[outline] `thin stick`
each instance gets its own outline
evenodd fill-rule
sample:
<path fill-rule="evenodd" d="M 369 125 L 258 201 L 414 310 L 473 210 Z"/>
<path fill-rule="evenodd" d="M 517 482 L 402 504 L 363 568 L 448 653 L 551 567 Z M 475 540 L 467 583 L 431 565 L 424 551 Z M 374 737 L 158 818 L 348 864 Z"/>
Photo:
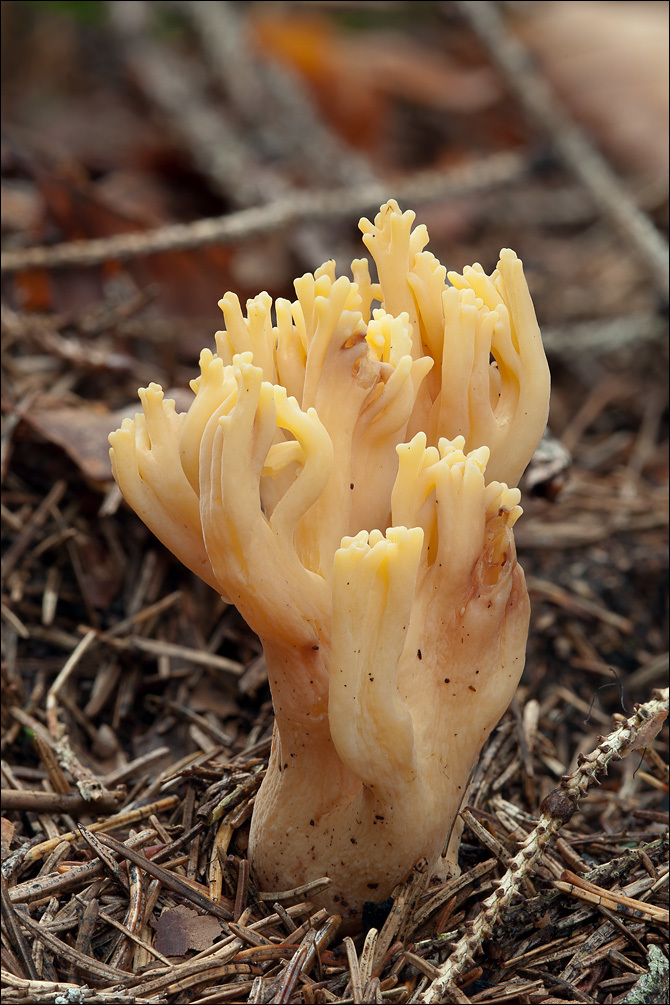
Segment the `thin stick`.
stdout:
<path fill-rule="evenodd" d="M 2 789 L 1 795 L 3 811 L 18 810 L 30 812 L 64 813 L 70 815 L 113 812 L 126 796 L 125 789 L 119 789 L 106 795 L 94 802 L 74 793 L 51 793 L 40 790 L 22 790 Z"/>
<path fill-rule="evenodd" d="M 518 181 L 527 171 L 527 162 L 516 154 L 495 155 L 450 171 L 420 173 L 403 182 L 394 183 L 392 193 L 388 184 L 374 183 L 351 187 L 289 194 L 263 206 L 246 209 L 224 216 L 202 219 L 186 224 L 173 224 L 142 233 L 127 233 L 85 241 L 75 241 L 47 247 L 27 248 L 5 253 L 0 260 L 0 271 L 8 273 L 38 268 L 54 269 L 72 266 L 95 266 L 112 259 L 127 260 L 162 252 L 192 249 L 214 244 L 222 246 L 259 238 L 302 221 L 341 219 L 372 210 L 393 195 L 400 200 L 417 204 L 448 198 L 454 198 Z"/>
<path fill-rule="evenodd" d="M 512 861 L 495 892 L 483 902 L 483 909 L 474 921 L 466 926 L 466 932 L 457 943 L 449 958 L 440 967 L 440 974 L 422 995 L 420 1001 L 426 1003 L 447 1002 L 453 994 L 459 975 L 474 964 L 474 956 L 486 938 L 490 936 L 525 879 L 563 825 L 569 821 L 598 775 L 606 771 L 611 761 L 620 759 L 639 747 L 649 744 L 667 716 L 669 703 L 669 689 L 653 692 L 653 698 L 645 704 L 636 706 L 635 713 L 602 740 L 596 750 L 586 756 L 580 755 L 578 766 L 571 774 L 563 777 L 559 787 L 555 789 L 542 801 L 540 819 Z"/>
<path fill-rule="evenodd" d="M 134 851 L 127 845 L 115 840 L 110 835 L 100 834 L 103 844 L 119 855 L 133 863 L 150 875 L 156 878 L 166 887 L 192 903 L 205 912 L 213 915 L 223 921 L 231 920 L 232 912 L 213 902 L 198 889 L 196 884 L 182 878 Z"/>
<path fill-rule="evenodd" d="M 142 0 L 130 4 L 112 0 L 108 5 L 110 26 L 116 35 L 118 47 L 136 85 L 170 131 L 180 139 L 198 168 L 208 179 L 211 187 L 228 201 L 239 207 L 249 206 L 262 201 L 264 189 L 272 185 L 273 175 L 257 161 L 242 131 L 236 128 L 225 107 L 209 98 L 207 86 L 208 80 L 202 63 L 186 65 L 176 47 L 165 46 L 155 37 L 153 19 L 155 5 Z"/>
<path fill-rule="evenodd" d="M 561 876 L 561 881 L 554 881 L 554 886 L 562 892 L 567 893 L 579 899 L 605 907 L 613 911 L 627 914 L 632 917 L 646 917 L 654 921 L 667 926 L 670 922 L 669 911 L 614 891 L 606 890 L 573 873 L 569 870 L 565 870 Z"/>
<path fill-rule="evenodd" d="M 123 811 L 100 822 L 90 825 L 89 830 L 96 832 L 111 830 L 134 823 L 148 816 L 152 813 L 168 809 L 174 806 L 178 801 L 178 796 L 170 795 L 136 809 Z M 29 849 L 25 857 L 26 862 L 38 861 L 50 852 L 62 841 L 76 841 L 80 836 L 77 832 L 71 831 L 59 835 L 57 838 L 49 839 Z M 17 888 L 13 888 L 13 894 Z"/>
<path fill-rule="evenodd" d="M 264 58 L 255 51 L 249 21 L 235 4 L 227 3 L 213 4 L 205 0 L 190 0 L 179 4 L 183 14 L 192 22 L 212 75 L 219 82 L 234 111 L 234 118 L 252 138 L 262 135 L 270 138 L 275 157 L 303 177 L 320 177 L 323 184 L 359 184 L 373 179 L 372 168 L 361 155 L 346 145 L 323 119 L 300 79 L 282 66 L 279 61 Z"/>
<path fill-rule="evenodd" d="M 6 928 L 9 939 L 17 953 L 19 960 L 23 967 L 25 972 L 31 980 L 37 980 L 39 976 L 31 953 L 20 927 L 19 919 L 9 895 L 7 880 L 2 875 L 1 880 L 1 899 L 3 928 Z"/>

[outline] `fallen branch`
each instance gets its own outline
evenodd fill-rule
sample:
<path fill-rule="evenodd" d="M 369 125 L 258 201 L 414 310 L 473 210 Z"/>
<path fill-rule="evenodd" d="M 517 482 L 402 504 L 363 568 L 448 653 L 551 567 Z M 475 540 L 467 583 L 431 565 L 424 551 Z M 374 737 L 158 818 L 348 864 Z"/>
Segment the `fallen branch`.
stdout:
<path fill-rule="evenodd" d="M 113 792 L 109 793 L 94 801 L 73 793 L 51 793 L 38 790 L 24 790 L 3 789 L 1 794 L 3 811 L 17 810 L 41 813 L 62 813 L 70 815 L 77 815 L 96 812 L 100 814 L 115 811 L 120 802 L 125 798 L 126 792 L 124 787 Z"/>
<path fill-rule="evenodd" d="M 554 881 L 554 886 L 560 891 L 588 903 L 604 907 L 613 912 L 623 914 L 635 918 L 644 918 L 667 926 L 669 922 L 669 914 L 668 910 L 647 904 L 640 900 L 626 896 L 616 891 L 610 891 L 600 887 L 573 873 L 569 870 L 565 870 L 561 876 L 561 881 Z"/>
<path fill-rule="evenodd" d="M 599 774 L 606 773 L 609 763 L 650 744 L 668 715 L 669 689 L 653 692 L 653 698 L 643 705 L 636 706 L 634 714 L 622 723 L 606 737 L 602 737 L 599 746 L 589 755 L 579 755 L 577 768 L 569 775 L 562 777 L 560 785 L 543 800 L 540 819 L 512 861 L 494 893 L 484 901 L 482 911 L 473 922 L 467 924 L 465 933 L 457 943 L 450 956 L 439 968 L 439 976 L 435 978 L 419 1000 L 425 1003 L 457 1001 L 457 979 L 465 970 L 474 966 L 474 956 L 502 919 L 504 913 L 533 867 L 539 860 L 550 842 L 571 818 Z"/>
<path fill-rule="evenodd" d="M 293 192 L 270 203 L 214 218 L 205 218 L 186 224 L 174 224 L 141 233 L 124 233 L 105 238 L 69 242 L 51 246 L 35 247 L 6 252 L 0 260 L 0 271 L 7 273 L 39 268 L 53 269 L 74 266 L 96 266 L 111 259 L 127 260 L 167 251 L 186 250 L 212 245 L 227 245 L 258 238 L 303 221 L 350 219 L 353 215 L 370 211 L 388 198 L 392 186 L 394 196 L 401 201 L 417 205 L 439 199 L 460 197 L 482 191 L 488 191 L 520 179 L 528 169 L 527 160 L 515 154 L 498 154 L 447 172 L 424 172 L 398 183 L 372 183 L 337 189 Z"/>

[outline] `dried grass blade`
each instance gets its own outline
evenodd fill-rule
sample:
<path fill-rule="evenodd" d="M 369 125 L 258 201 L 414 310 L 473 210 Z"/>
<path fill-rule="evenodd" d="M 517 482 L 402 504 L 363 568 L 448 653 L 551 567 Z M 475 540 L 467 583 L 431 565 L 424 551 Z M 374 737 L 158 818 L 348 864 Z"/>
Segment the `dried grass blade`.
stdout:
<path fill-rule="evenodd" d="M 429 1005 L 440 1002 L 446 994 L 452 994 L 455 989 L 455 982 L 464 965 L 468 965 L 478 948 L 500 919 L 532 867 L 541 857 L 550 841 L 571 818 L 597 776 L 606 770 L 612 760 L 621 758 L 634 749 L 668 714 L 669 689 L 653 691 L 651 700 L 643 705 L 637 705 L 633 715 L 623 722 L 606 737 L 602 737 L 598 747 L 588 755 L 580 755 L 577 768 L 569 776 L 564 776 L 559 787 L 547 796 L 541 806 L 541 818 L 511 863 L 494 894 L 485 901 L 481 912 L 459 941 L 448 959 L 440 968 L 440 975 L 421 996 L 421 1001 Z"/>
<path fill-rule="evenodd" d="M 1 895 L 2 919 L 9 938 L 17 954 L 26 975 L 33 980 L 37 980 L 39 976 L 31 953 L 20 927 L 20 921 L 10 898 L 7 881 L 3 875 L 1 881 Z"/>
<path fill-rule="evenodd" d="M 67 960 L 88 977 L 104 981 L 125 981 L 131 975 L 80 953 L 45 929 L 28 915 L 21 912 L 18 916 L 21 924 L 37 938 L 46 945 L 49 950 L 58 956 Z"/>
<path fill-rule="evenodd" d="M 372 974 L 376 972 L 382 963 L 386 954 L 398 935 L 402 933 L 412 915 L 412 912 L 428 881 L 428 862 L 422 858 L 414 867 L 407 880 L 394 891 L 392 908 L 380 932 L 377 942 L 373 961 Z"/>
<path fill-rule="evenodd" d="M 313 897 L 323 892 L 330 886 L 331 880 L 327 877 L 322 877 L 304 885 L 289 890 L 276 892 L 270 892 L 262 891 L 258 892 L 258 898 L 263 901 L 277 902 L 284 905 L 291 900 L 299 901 Z"/>
<path fill-rule="evenodd" d="M 94 802 L 74 793 L 64 792 L 55 792 L 51 793 L 40 790 L 28 790 L 2 789 L 1 795 L 3 811 L 7 812 L 14 810 L 41 813 L 61 813 L 76 816 L 80 814 L 91 814 L 93 810 L 99 813 L 113 812 L 125 797 L 125 789 L 119 789 Z"/>
<path fill-rule="evenodd" d="M 372 972 L 377 942 L 379 934 L 377 929 L 373 928 L 368 931 L 366 936 L 360 958 L 360 975 L 363 989 L 369 981 Z"/>
<path fill-rule="evenodd" d="M 305 964 L 309 953 L 310 947 L 307 943 L 303 943 L 296 952 L 288 964 L 280 980 L 276 995 L 274 1001 L 280 1005 L 285 1005 L 290 1002 L 296 984 Z"/>
<path fill-rule="evenodd" d="M 10 889 L 10 897 L 13 903 L 26 903 L 54 895 L 60 895 L 75 889 L 101 873 L 103 869 L 103 864 L 99 859 L 81 866 L 74 866 L 64 874 L 41 876 L 24 882 Z M 157 832 L 152 829 L 147 829 L 128 839 L 128 847 L 138 847 L 154 838 Z"/>
<path fill-rule="evenodd" d="M 232 919 L 232 913 L 212 901 L 206 896 L 192 886 L 185 880 L 159 865 L 108 835 L 102 835 L 103 841 L 108 847 L 160 881 L 165 886 L 207 912 L 226 922 Z"/>
<path fill-rule="evenodd" d="M 111 830 L 131 824 L 150 815 L 173 807 L 179 800 L 177 796 L 171 795 L 136 809 L 124 811 L 103 821 L 93 824 L 88 827 L 89 832 L 98 832 Z M 80 836 L 78 832 L 70 831 L 36 845 L 27 852 L 25 858 L 26 862 L 38 861 L 55 848 L 62 841 L 74 841 Z"/>
<path fill-rule="evenodd" d="M 585 902 L 604 907 L 612 911 L 634 918 L 646 918 L 657 923 L 666 925 L 670 924 L 670 912 L 644 902 L 605 890 L 601 888 L 590 889 L 573 882 L 555 881 L 553 885 L 559 890 Z"/>
<path fill-rule="evenodd" d="M 352 994 L 355 1005 L 362 1005 L 362 997 L 363 989 L 361 979 L 361 975 L 358 957 L 355 946 L 351 938 L 348 936 L 343 939 L 346 952 L 350 973 Z"/>
<path fill-rule="evenodd" d="M 124 893 L 128 893 L 129 887 L 128 878 L 125 872 L 95 835 L 82 825 L 79 829 L 81 836 L 95 854 L 100 860 L 111 876 Z"/>

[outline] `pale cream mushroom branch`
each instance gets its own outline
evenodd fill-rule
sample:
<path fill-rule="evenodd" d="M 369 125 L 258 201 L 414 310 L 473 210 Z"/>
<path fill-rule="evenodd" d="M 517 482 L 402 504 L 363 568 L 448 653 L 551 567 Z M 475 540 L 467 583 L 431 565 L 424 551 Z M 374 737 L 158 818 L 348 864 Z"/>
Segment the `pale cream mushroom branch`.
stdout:
<path fill-rule="evenodd" d="M 229 291 L 219 302 L 226 326 L 225 330 L 216 333 L 217 354 L 227 366 L 232 362 L 234 356 L 246 352 L 252 352 L 255 365 L 261 367 L 265 380 L 275 383 L 277 377 L 273 355 L 273 330 L 271 313 L 272 299 L 266 291 L 246 302 L 246 317 L 244 316 L 238 297 Z"/>
<path fill-rule="evenodd" d="M 390 496 L 397 469 L 396 447 L 406 438 L 408 423 L 414 409 L 422 383 L 432 367 L 432 360 L 427 356 L 413 361 L 411 354 L 411 328 L 406 313 L 397 318 L 376 309 L 367 327 L 366 339 L 372 353 L 380 362 L 379 379 L 373 393 L 367 400 L 358 420 L 354 436 L 352 477 L 350 482 L 352 507 L 350 525 L 354 528 L 364 526 L 385 527 L 390 524 Z M 369 491 L 369 484 L 377 486 L 374 494 Z"/>
<path fill-rule="evenodd" d="M 195 493 L 199 496 L 200 488 L 200 446 L 205 428 L 214 413 L 227 412 L 236 398 L 237 386 L 232 365 L 226 366 L 221 358 L 215 355 L 208 349 L 204 349 L 200 356 L 200 376 L 192 381 L 190 385 L 195 394 L 195 398 L 183 419 L 179 442 L 179 455 L 182 468 Z M 253 359 L 252 355 L 249 351 L 241 357 L 249 362 Z"/>
<path fill-rule="evenodd" d="M 442 295 L 443 321 L 443 336 L 441 384 L 430 415 L 428 433 L 434 443 L 441 436 L 464 435 L 467 450 L 486 445 L 493 450 L 501 436 L 494 412 L 499 400 L 499 372 L 490 362 L 494 329 L 499 315 L 483 307 L 472 290 L 460 291 L 454 288 L 447 288 Z"/>
<path fill-rule="evenodd" d="M 139 391 L 144 414 L 136 414 L 134 420 L 125 419 L 121 427 L 110 435 L 110 457 L 114 476 L 127 502 L 158 539 L 177 556 L 182 563 L 216 590 L 221 592 L 206 550 L 200 524 L 198 498 L 182 469 L 179 456 L 179 440 L 186 415 L 176 413 L 174 400 L 165 399 L 159 385 L 153 383 Z"/>
<path fill-rule="evenodd" d="M 373 224 L 364 217 L 359 224 L 365 245 L 373 256 L 377 268 L 382 295 L 382 306 L 386 312 L 395 316 L 407 313 L 413 332 L 413 343 L 412 354 L 415 359 L 422 354 L 421 343 L 416 306 L 412 290 L 408 282 L 408 275 L 413 266 L 416 255 L 423 250 L 429 239 L 425 224 L 411 230 L 416 214 L 412 211 L 401 212 L 396 200 L 389 200 L 375 217 Z"/>
<path fill-rule="evenodd" d="M 407 277 L 407 281 L 412 291 L 417 307 L 418 318 L 422 341 L 426 351 L 433 357 L 436 365 L 436 376 L 441 372 L 443 352 L 444 328 L 444 317 L 442 307 L 442 295 L 447 286 L 446 280 L 447 270 L 430 251 L 421 251 L 415 257 L 412 268 Z"/>
<path fill-rule="evenodd" d="M 275 302 L 277 324 L 274 330 L 274 353 L 278 382 L 285 387 L 289 395 L 295 397 L 298 402 L 302 402 L 304 389 L 307 349 L 293 320 L 293 305 L 288 299 L 278 298 Z"/>
<path fill-rule="evenodd" d="M 234 358 L 233 366 L 237 385 L 237 398 L 226 415 L 214 414 L 205 428 L 200 447 L 200 516 L 207 550 L 217 579 L 253 629 L 262 637 L 292 640 L 297 644 L 306 636 L 313 640 L 317 605 L 326 588 L 324 579 L 303 564 L 293 544 L 298 521 L 318 498 L 329 478 L 333 455 L 329 437 L 313 409 L 304 413 L 293 399 L 286 398 L 285 391 L 262 380 L 262 371 L 241 356 Z M 290 487 L 268 516 L 262 510 L 260 486 L 264 471 L 272 472 L 267 465 L 278 423 L 291 432 L 301 448 L 300 467 Z"/>
<path fill-rule="evenodd" d="M 356 537 L 344 539 L 334 558 L 333 587 L 333 614 L 330 673 L 329 716 L 331 734 L 340 760 L 378 797 L 401 798 L 408 785 L 418 783 L 412 719 L 406 704 L 399 695 L 397 683 L 398 664 L 406 641 L 423 538 L 421 529 L 390 528 L 384 536 L 380 531 L 360 532 Z"/>
<path fill-rule="evenodd" d="M 482 304 L 480 312 L 497 315 L 491 342 L 490 387 L 491 410 L 497 429 L 490 438 L 478 440 L 477 433 L 468 442 L 469 449 L 486 443 L 491 449 L 491 460 L 488 470 L 489 478 L 516 485 L 532 456 L 546 425 L 549 403 L 550 376 L 535 312 L 521 262 L 511 249 L 502 249 L 496 272 L 489 278 L 480 265 L 466 268 L 462 276 L 453 272 L 447 274 L 454 287 L 463 290 L 471 289 Z M 471 418 L 477 413 L 473 407 Z M 439 431 L 443 436 L 447 429 Z"/>
<path fill-rule="evenodd" d="M 343 276 L 332 284 L 328 276 L 323 275 L 313 284 L 301 281 L 295 285 L 300 291 L 300 304 L 294 305 L 297 328 L 301 317 L 307 317 L 305 324 L 307 351 L 302 408 L 314 407 L 332 443 L 333 459 L 330 477 L 320 497 L 302 522 L 302 531 L 319 543 L 321 558 L 319 570 L 330 578 L 333 555 L 343 537 L 350 533 L 353 501 L 353 467 L 359 417 L 366 404 L 376 394 L 382 366 L 370 351 L 365 337 L 366 329 L 360 311 L 349 309 L 359 301 L 355 285 Z M 322 292 L 311 298 L 315 288 Z"/>
<path fill-rule="evenodd" d="M 376 301 L 381 304 L 382 298 L 381 285 L 371 279 L 368 259 L 361 258 L 352 260 L 351 269 L 353 280 L 357 287 L 361 300 L 359 308 L 365 321 L 369 321 L 372 315 L 372 304 Z"/>

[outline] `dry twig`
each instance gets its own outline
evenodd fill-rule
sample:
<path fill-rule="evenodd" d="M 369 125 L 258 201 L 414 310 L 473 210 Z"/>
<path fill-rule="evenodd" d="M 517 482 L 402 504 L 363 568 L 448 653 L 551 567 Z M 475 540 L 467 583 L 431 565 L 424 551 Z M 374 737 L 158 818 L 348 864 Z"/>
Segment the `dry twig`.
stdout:
<path fill-rule="evenodd" d="M 633 715 L 602 740 L 597 749 L 588 755 L 580 757 L 580 763 L 572 774 L 563 778 L 560 785 L 543 802 L 540 820 L 510 864 L 497 889 L 483 904 L 483 909 L 458 942 L 447 960 L 440 968 L 440 974 L 421 997 L 421 1002 L 434 1003 L 446 1001 L 448 995 L 452 995 L 458 979 L 467 967 L 474 965 L 474 955 L 502 918 L 505 909 L 520 891 L 520 886 L 563 825 L 569 821 L 598 775 L 606 772 L 608 764 L 651 742 L 668 714 L 668 689 L 654 693 L 651 701 L 637 707 Z"/>
<path fill-rule="evenodd" d="M 214 244 L 227 245 L 258 238 L 303 221 L 350 219 L 358 214 L 371 211 L 389 197 L 391 185 L 379 182 L 339 189 L 292 192 L 266 205 L 242 210 L 225 216 L 201 219 L 191 223 L 167 225 L 144 233 L 129 233 L 85 241 L 74 241 L 48 247 L 27 248 L 4 253 L 0 261 L 0 271 L 9 273 L 38 268 L 56 269 L 74 265 L 91 267 L 112 259 L 127 260 L 167 251 L 188 250 Z M 392 185 L 393 193 L 403 203 L 418 205 L 438 199 L 458 198 L 481 191 L 488 191 L 519 180 L 529 168 L 525 159 L 515 154 L 504 153 L 494 155 L 452 170 L 423 172 Z"/>

